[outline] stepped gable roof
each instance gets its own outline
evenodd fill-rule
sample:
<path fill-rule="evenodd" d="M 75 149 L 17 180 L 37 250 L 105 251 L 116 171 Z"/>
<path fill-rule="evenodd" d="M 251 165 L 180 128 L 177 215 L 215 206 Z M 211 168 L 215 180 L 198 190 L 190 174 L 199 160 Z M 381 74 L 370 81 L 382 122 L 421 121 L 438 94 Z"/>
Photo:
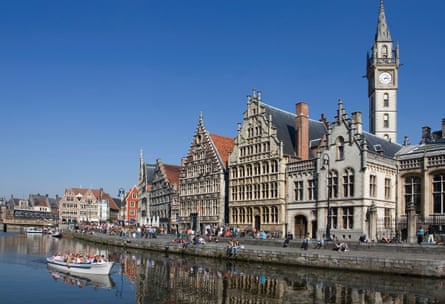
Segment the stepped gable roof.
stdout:
<path fill-rule="evenodd" d="M 179 179 L 181 168 L 181 166 L 175 165 L 163 164 L 163 168 L 164 172 L 166 175 L 166 177 L 171 185 L 176 184 L 174 185 L 179 185 Z"/>
<path fill-rule="evenodd" d="M 265 107 L 266 115 L 266 119 L 270 114 L 272 117 L 272 124 L 276 127 L 277 131 L 278 138 L 283 141 L 283 151 L 285 155 L 296 156 L 296 150 L 295 152 L 296 142 L 296 115 L 292 113 L 276 108 L 264 103 L 261 104 Z M 310 150 L 310 146 L 313 141 L 319 141 L 323 135 L 327 133 L 326 126 L 322 122 L 309 119 L 309 141 L 308 146 Z"/>
<path fill-rule="evenodd" d="M 376 153 L 383 153 L 384 156 L 388 157 L 393 158 L 396 154 L 402 147 L 400 144 L 394 143 L 383 138 L 367 132 L 363 132 L 363 134 L 366 140 L 368 148 L 368 151 Z"/>
<path fill-rule="evenodd" d="M 214 144 L 216 149 L 218 152 L 221 159 L 225 166 L 227 166 L 229 155 L 233 150 L 234 146 L 234 140 L 233 138 L 225 137 L 220 135 L 214 134 L 210 134 L 210 136 Z"/>

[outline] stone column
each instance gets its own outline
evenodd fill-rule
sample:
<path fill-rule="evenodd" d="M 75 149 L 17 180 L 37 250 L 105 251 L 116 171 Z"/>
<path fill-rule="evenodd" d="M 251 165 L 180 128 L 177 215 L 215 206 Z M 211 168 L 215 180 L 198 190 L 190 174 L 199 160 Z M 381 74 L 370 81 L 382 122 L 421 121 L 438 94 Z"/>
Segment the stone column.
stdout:
<path fill-rule="evenodd" d="M 414 202 L 409 202 L 408 205 L 407 210 L 408 214 L 407 219 L 407 243 L 410 244 L 415 244 L 417 243 L 417 239 L 416 235 L 417 231 L 416 227 L 417 217 Z"/>
<path fill-rule="evenodd" d="M 378 242 L 377 235 L 377 209 L 375 203 L 373 202 L 369 209 L 369 240 L 373 240 L 377 242 Z"/>

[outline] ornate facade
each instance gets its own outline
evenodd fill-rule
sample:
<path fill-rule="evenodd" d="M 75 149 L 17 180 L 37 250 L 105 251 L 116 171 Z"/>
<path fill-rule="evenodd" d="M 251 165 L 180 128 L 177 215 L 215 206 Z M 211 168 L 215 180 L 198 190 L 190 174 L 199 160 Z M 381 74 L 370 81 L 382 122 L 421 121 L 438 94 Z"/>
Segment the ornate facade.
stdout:
<path fill-rule="evenodd" d="M 228 209 L 227 186 L 228 180 L 227 167 L 228 153 L 233 150 L 234 139 L 210 133 L 205 128 L 202 115 L 200 115 L 199 123 L 194 135 L 188 154 L 182 161 L 182 168 L 180 176 L 180 210 L 179 217 L 180 229 L 185 229 L 190 228 L 202 233 L 206 229 L 224 225 L 228 223 Z"/>
<path fill-rule="evenodd" d="M 315 138 L 320 138 L 324 125 L 320 122 L 311 121 L 312 132 L 307 132 L 303 134 L 296 133 L 297 115 L 275 108 L 263 103 L 260 92 L 254 91 L 252 96 L 248 96 L 247 109 L 244 113 L 243 125 L 239 127 L 234 149 L 229 158 L 230 177 L 229 182 L 229 196 L 230 224 L 236 226 L 245 231 L 253 230 L 260 231 L 266 231 L 273 236 L 283 236 L 287 229 L 286 167 L 288 163 L 302 157 L 307 157 L 310 141 Z M 296 147 L 296 141 L 305 142 L 300 147 Z"/>
<path fill-rule="evenodd" d="M 137 218 L 137 222 L 144 225 L 148 224 L 150 215 L 150 206 L 149 202 L 151 189 L 153 180 L 153 174 L 156 164 L 148 164 L 144 162 L 142 150 L 141 149 L 139 159 L 138 182 L 137 188 L 138 190 L 138 201 Z"/>
<path fill-rule="evenodd" d="M 395 231 L 396 206 L 397 164 L 395 157 L 396 152 L 402 147 L 385 139 L 363 131 L 361 113 L 356 112 L 350 117 L 343 108 L 343 102 L 339 99 L 337 115 L 332 123 L 328 124 L 327 132 L 323 137 L 313 159 L 297 161 L 288 165 L 287 171 L 288 183 L 288 213 L 289 231 L 297 237 L 302 237 L 308 232 L 312 237 L 323 238 L 327 237 L 345 240 L 358 240 L 362 234 L 392 237 Z M 369 215 L 371 211 L 376 213 L 376 219 L 382 219 L 370 226 Z"/>
<path fill-rule="evenodd" d="M 149 199 L 150 212 L 148 216 L 152 219 L 151 224 L 158 227 L 163 231 L 171 231 L 172 226 L 170 225 L 175 224 L 176 214 L 179 214 L 179 174 L 181 167 L 176 165 L 171 165 L 165 164 L 158 158 L 153 173 L 153 177 Z"/>

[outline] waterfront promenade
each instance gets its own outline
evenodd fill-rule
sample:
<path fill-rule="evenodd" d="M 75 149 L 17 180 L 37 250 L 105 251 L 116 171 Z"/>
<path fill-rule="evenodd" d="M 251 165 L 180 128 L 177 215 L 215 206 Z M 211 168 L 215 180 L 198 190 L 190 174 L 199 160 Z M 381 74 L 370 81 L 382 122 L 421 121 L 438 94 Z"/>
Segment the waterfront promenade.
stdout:
<path fill-rule="evenodd" d="M 367 272 L 384 273 L 441 278 L 445 277 L 445 245 L 433 245 L 383 244 L 367 244 L 356 242 L 349 242 L 349 251 L 341 252 L 332 250 L 334 243 L 327 243 L 324 248 L 314 249 L 314 244 L 310 244 L 308 250 L 300 249 L 301 241 L 290 241 L 289 247 L 282 247 L 283 240 L 266 240 L 247 238 L 238 238 L 242 247 L 234 257 L 226 257 L 226 251 L 228 239 L 222 239 L 218 242 L 195 245 L 189 244 L 186 249 L 180 244 L 172 242 L 175 237 L 171 235 L 161 235 L 156 238 L 124 238 L 95 232 L 97 233 L 91 234 L 72 233 L 74 238 L 102 244 L 122 247 L 171 253 L 175 254 L 190 255 L 222 259 L 229 259 L 249 262 L 278 264 L 311 267 Z"/>

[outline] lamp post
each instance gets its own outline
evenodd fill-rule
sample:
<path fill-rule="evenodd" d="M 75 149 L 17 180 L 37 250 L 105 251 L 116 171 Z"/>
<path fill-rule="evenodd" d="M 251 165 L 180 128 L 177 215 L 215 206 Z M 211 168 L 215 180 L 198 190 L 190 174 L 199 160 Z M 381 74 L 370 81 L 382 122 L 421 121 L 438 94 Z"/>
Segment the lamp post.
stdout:
<path fill-rule="evenodd" d="M 82 198 L 83 197 L 81 193 L 79 192 L 76 196 L 77 199 L 79 203 L 80 203 L 80 202 Z M 80 210 L 82 209 L 80 208 L 79 208 Z"/>
<path fill-rule="evenodd" d="M 327 215 L 326 236 L 326 240 L 330 240 L 331 219 L 330 197 L 331 195 L 331 187 L 330 166 L 330 161 L 329 156 L 328 154 L 324 154 L 323 159 L 323 164 L 321 168 L 321 170 L 327 170 L 327 207 L 328 211 Z"/>

